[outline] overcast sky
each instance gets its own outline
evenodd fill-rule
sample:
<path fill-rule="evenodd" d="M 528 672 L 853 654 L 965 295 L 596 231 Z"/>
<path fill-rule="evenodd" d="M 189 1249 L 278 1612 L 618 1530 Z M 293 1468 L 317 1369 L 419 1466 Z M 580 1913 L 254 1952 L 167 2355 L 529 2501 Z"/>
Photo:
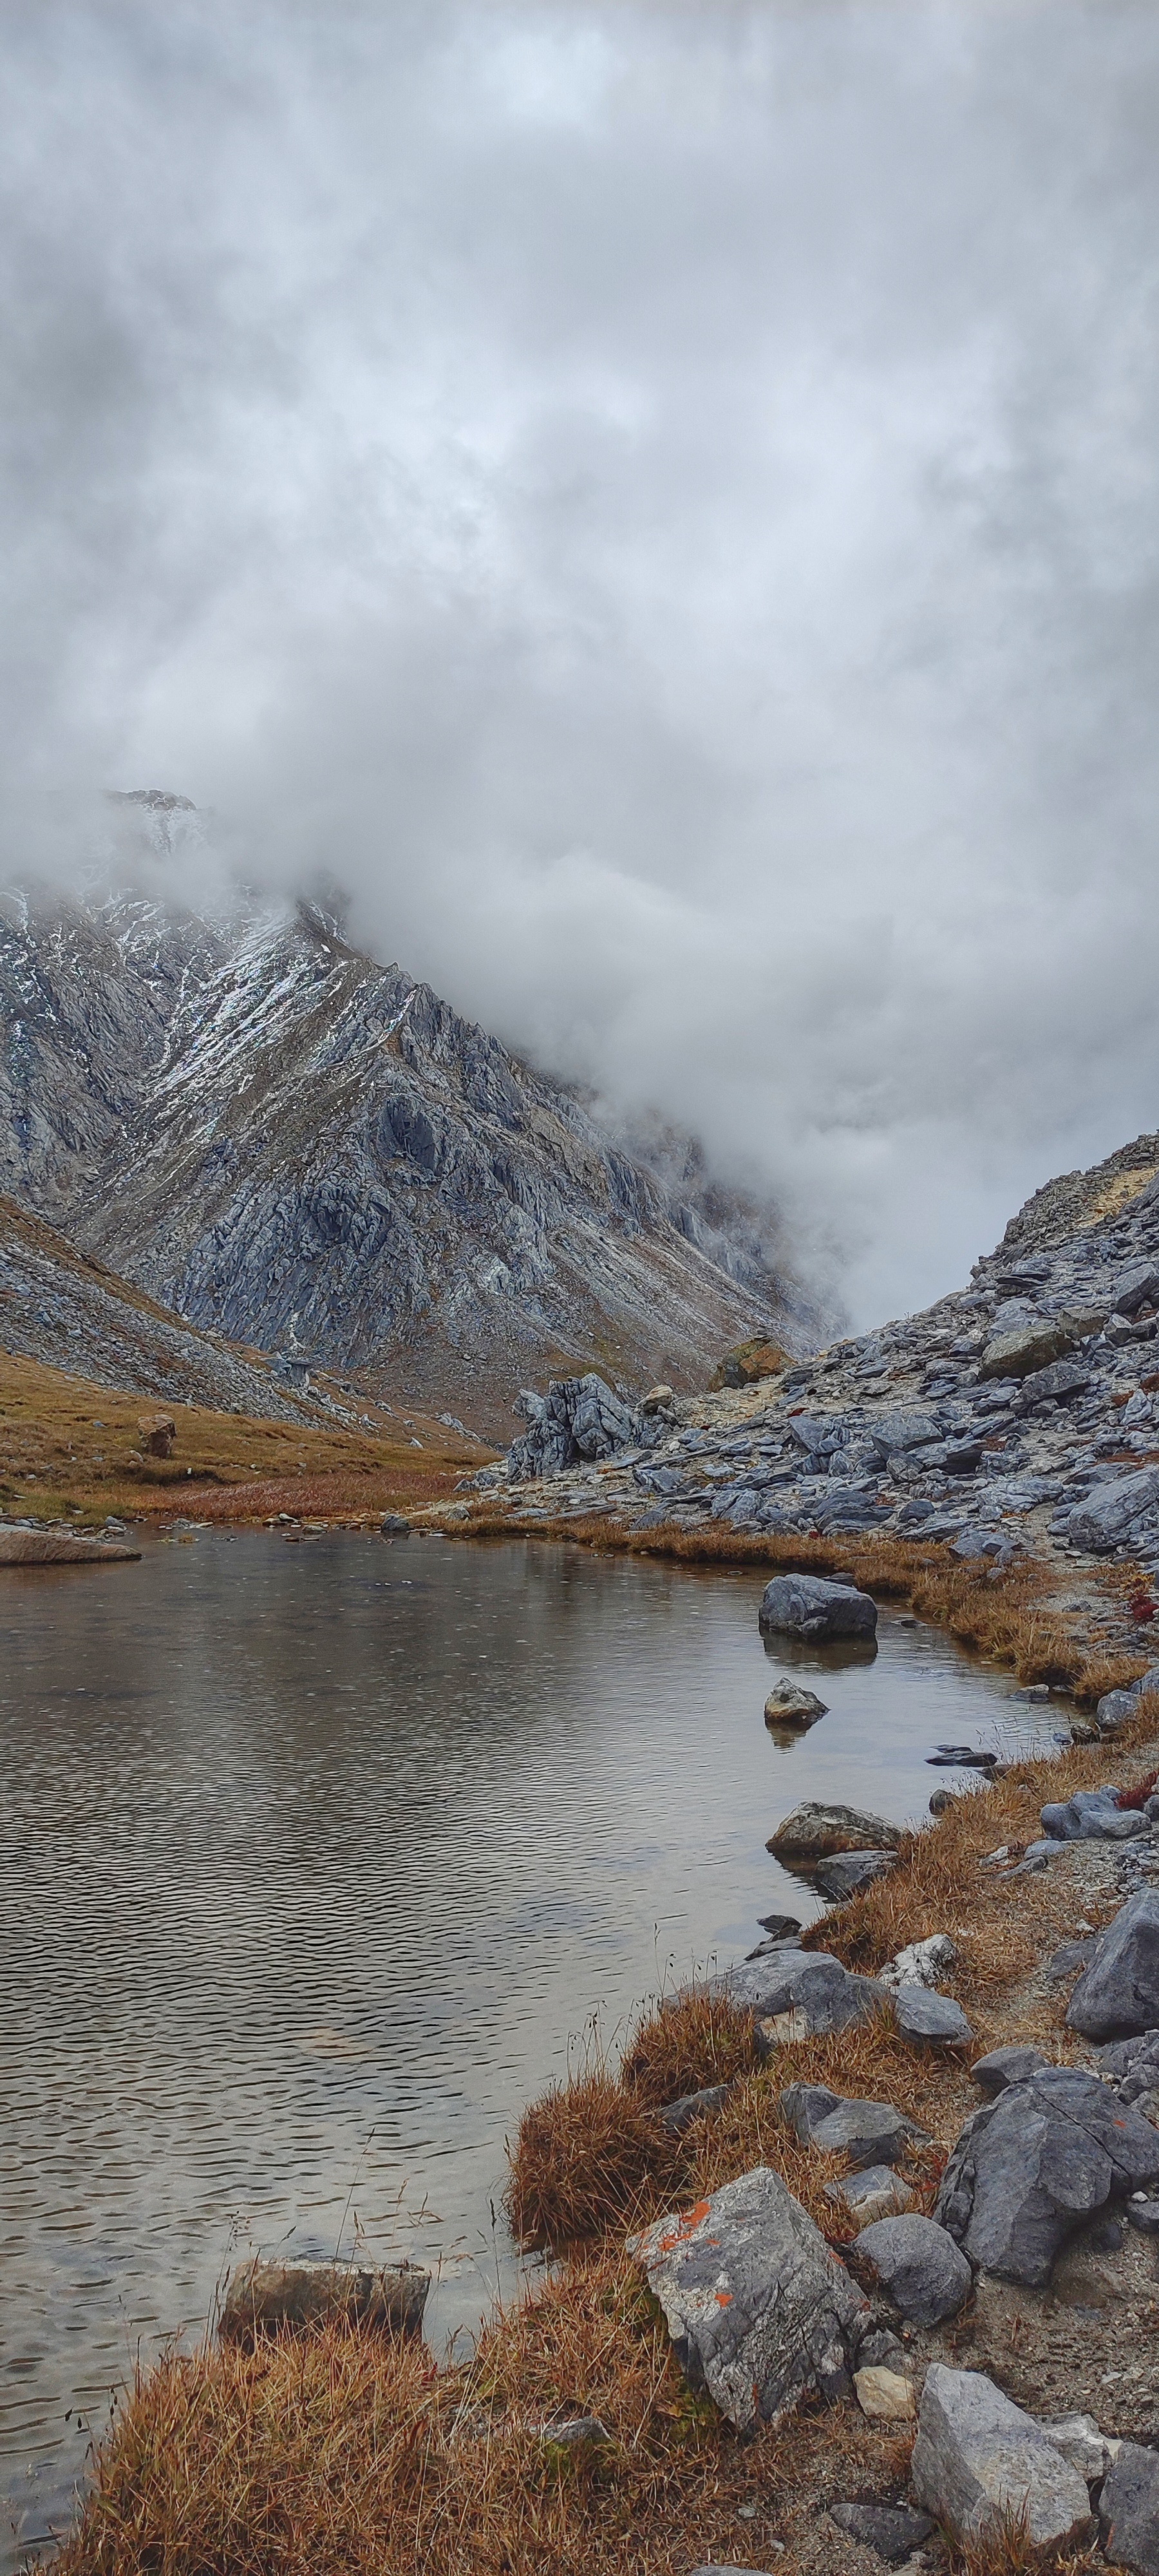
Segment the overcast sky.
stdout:
<path fill-rule="evenodd" d="M 9 0 L 0 27 L 0 262 L 3 268 L 4 869 L 45 859 L 44 814 L 98 784 L 172 787 L 218 810 L 246 863 L 289 885 L 325 866 L 354 889 L 359 934 L 547 1064 L 696 1125 L 721 1170 L 779 1192 L 808 1242 L 836 1247 L 849 1311 L 866 1324 L 957 1284 L 1031 1187 L 1159 1123 L 1156 815 L 1159 786 L 1159 10 L 1156 6 L 704 1 L 454 7 L 440 0 Z"/>

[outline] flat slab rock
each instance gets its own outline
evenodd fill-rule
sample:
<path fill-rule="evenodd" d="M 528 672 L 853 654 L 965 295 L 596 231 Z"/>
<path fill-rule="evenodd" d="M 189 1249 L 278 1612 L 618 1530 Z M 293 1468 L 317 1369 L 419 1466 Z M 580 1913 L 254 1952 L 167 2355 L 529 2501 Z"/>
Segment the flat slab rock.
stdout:
<path fill-rule="evenodd" d="M 926 2375 L 911 2466 L 911 2482 L 915 2498 L 962 2543 L 998 2539 L 1004 2520 L 1024 2518 L 1030 2546 L 1039 2549 L 1087 2538 L 1093 2524 L 1086 2482 L 1033 2418 L 1015 2405 L 983 2373 L 959 2371 L 934 2363 Z"/>
<path fill-rule="evenodd" d="M 0 1565 L 29 1565 L 96 1564 L 139 1560 L 142 1552 L 139 1547 L 117 1541 L 85 1539 L 70 1531 L 53 1532 L 11 1528 L 0 1530 Z"/>
<path fill-rule="evenodd" d="M 891 1999 L 896 2026 L 900 2034 L 916 2045 L 934 2048 L 968 2045 L 973 2037 L 972 2029 L 960 2004 L 953 1998 L 907 1981 L 893 1990 Z"/>
<path fill-rule="evenodd" d="M 705 2389 L 723 2414 L 741 2431 L 760 2421 L 777 2422 L 815 2388 L 830 2400 L 848 2394 L 860 2344 L 871 2328 L 870 2305 L 828 2248 L 819 2230 L 772 2169 L 759 2166 L 682 2213 L 669 2213 L 628 2243 L 664 2313 L 677 2358 L 691 2386 Z"/>
<path fill-rule="evenodd" d="M 406 2264 L 380 2271 L 334 2262 L 313 2261 L 283 2262 L 258 2258 L 241 2265 L 227 2284 L 218 2320 L 218 2333 L 224 2340 L 250 2345 L 262 2334 L 285 2329 L 303 2330 L 325 2319 L 336 2317 L 410 2338 L 421 2334 L 423 2314 L 431 2282 L 429 2271 Z"/>
<path fill-rule="evenodd" d="M 816 1641 L 875 1637 L 878 1611 L 871 1597 L 851 1587 L 807 1575 L 790 1574 L 773 1578 L 765 1589 L 758 1618 L 761 1633 L 800 1636 Z"/>
<path fill-rule="evenodd" d="M 871 2549 L 888 2565 L 898 2566 L 931 2536 L 935 2526 L 929 2515 L 905 2507 L 850 2502 L 829 2507 L 830 2518 L 840 2530 Z"/>
<path fill-rule="evenodd" d="M 1107 2040 L 1138 2035 L 1159 2024 L 1159 1892 L 1145 1889 L 1129 1899 L 1098 1939 L 1094 1954 L 1074 1990 L 1066 2016 L 1068 2026 L 1090 2040 Z"/>
<path fill-rule="evenodd" d="M 884 1819 L 845 1805 L 806 1801 L 796 1808 L 776 1827 L 765 1848 L 782 1860 L 805 1862 L 846 1851 L 897 1850 L 902 1838 L 902 1829 Z"/>
<path fill-rule="evenodd" d="M 1029 2287 L 1046 2287 L 1056 2256 L 1077 2228 L 1106 2207 L 1107 2201 L 1159 2182 L 1159 2133 L 1137 2112 L 1119 2102 L 1107 2086 L 1081 2069 L 1046 2067 L 1005 2088 L 967 2121 L 946 2167 L 934 2212 L 974 2266 Z"/>

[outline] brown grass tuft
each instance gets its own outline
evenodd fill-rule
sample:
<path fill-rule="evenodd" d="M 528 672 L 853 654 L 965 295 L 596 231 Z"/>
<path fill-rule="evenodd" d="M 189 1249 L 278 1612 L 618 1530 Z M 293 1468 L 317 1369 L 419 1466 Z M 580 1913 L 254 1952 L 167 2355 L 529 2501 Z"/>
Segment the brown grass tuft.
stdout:
<path fill-rule="evenodd" d="M 666 2176 L 674 2188 L 682 2163 L 650 2107 L 605 2068 L 594 2068 L 555 2086 L 523 2113 L 510 2157 L 511 2177 L 506 2196 L 507 2211 L 515 2240 L 528 2249 L 555 2249 L 597 2238 L 613 2227 L 623 2230 L 641 2217 L 653 2177 Z"/>
<path fill-rule="evenodd" d="M 1127 1653 L 1099 1655 L 1085 1664 L 1075 1685 L 1074 1697 L 1080 1706 L 1093 1706 L 1109 1691 L 1127 1688 L 1148 1669 L 1148 1657 Z"/>
<path fill-rule="evenodd" d="M 719 1995 L 699 1985 L 644 2012 L 629 2039 L 623 2059 L 623 2080 L 644 2103 L 659 2105 L 724 2082 L 753 2069 L 758 2064 L 751 2019 Z"/>

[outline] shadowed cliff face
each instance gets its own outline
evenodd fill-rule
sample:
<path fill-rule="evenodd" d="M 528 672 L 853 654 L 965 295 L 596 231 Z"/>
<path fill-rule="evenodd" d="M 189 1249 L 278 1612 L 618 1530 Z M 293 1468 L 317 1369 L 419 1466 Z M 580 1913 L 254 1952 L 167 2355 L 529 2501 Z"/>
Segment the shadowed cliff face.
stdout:
<path fill-rule="evenodd" d="M 714 1187 L 691 1154 L 658 1129 L 653 1169 L 646 1138 L 625 1151 L 575 1095 L 528 1068 L 397 966 L 383 967 L 347 946 L 331 917 L 311 905 L 278 916 L 252 907 L 215 920 L 127 893 L 41 907 L 7 897 L 0 928 L 2 1184 L 171 1307 L 266 1349 L 291 1351 L 510 1426 L 510 1399 L 520 1378 L 591 1365 L 638 1382 L 662 1374 L 678 1385 L 699 1384 L 721 1350 L 758 1331 L 809 1348 L 819 1324 L 802 1292 L 773 1273 L 766 1249 L 776 1219 Z"/>

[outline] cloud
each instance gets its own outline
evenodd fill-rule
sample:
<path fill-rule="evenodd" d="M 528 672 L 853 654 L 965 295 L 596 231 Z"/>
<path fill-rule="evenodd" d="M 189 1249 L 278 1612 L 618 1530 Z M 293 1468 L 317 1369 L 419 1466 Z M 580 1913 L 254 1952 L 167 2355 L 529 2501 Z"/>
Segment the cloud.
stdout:
<path fill-rule="evenodd" d="M 523 6 L 225 0 L 44 0 L 7 18 L 0 268 L 8 317 L 2 513 L 7 866 L 68 864 L 78 800 L 96 783 L 170 786 L 217 810 L 243 865 L 287 886 L 326 869 L 353 888 L 358 932 L 544 1062 L 695 1124 L 722 1172 L 778 1191 L 817 1258 L 837 1258 L 859 1322 L 914 1304 L 957 1280 L 1029 1188 L 1156 1123 L 1159 490 L 1159 21 L 1146 5 L 646 0 Z"/>

